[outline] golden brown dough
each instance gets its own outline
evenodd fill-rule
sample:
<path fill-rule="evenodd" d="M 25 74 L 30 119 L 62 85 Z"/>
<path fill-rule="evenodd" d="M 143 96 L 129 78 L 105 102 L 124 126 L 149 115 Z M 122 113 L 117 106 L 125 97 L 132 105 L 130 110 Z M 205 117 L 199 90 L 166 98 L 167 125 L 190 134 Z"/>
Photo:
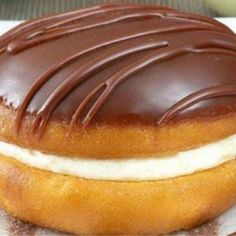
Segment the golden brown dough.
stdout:
<path fill-rule="evenodd" d="M 154 234 L 165 233 L 182 228 L 188 229 L 194 226 L 202 223 L 215 217 L 236 203 L 236 161 L 231 161 L 214 169 L 183 177 L 160 181 L 140 182 L 125 182 L 97 181 L 87 180 L 65 175 L 57 174 L 32 168 L 9 158 L 2 156 L 0 158 L 0 205 L 17 217 L 23 220 L 47 227 L 77 234 L 125 234 L 128 232 L 131 234 Z"/>
<path fill-rule="evenodd" d="M 0 105 L 0 126 L 3 127 L 0 131 L 0 139 L 12 143 L 28 148 L 58 155 L 73 156 L 78 157 L 106 159 L 113 158 L 123 158 L 139 156 L 143 157 L 156 156 L 160 156 L 169 153 L 173 153 L 193 148 L 226 138 L 236 133 L 236 113 L 231 112 L 224 115 L 202 119 L 193 119 L 177 123 L 172 125 L 167 125 L 161 128 L 153 126 L 112 126 L 94 127 L 84 130 L 73 129 L 69 138 L 67 137 L 68 127 L 61 121 L 54 121 L 50 122 L 44 135 L 40 141 L 31 134 L 30 130 L 33 117 L 27 117 L 25 124 L 19 136 L 16 135 L 15 128 L 15 124 L 16 112 L 6 108 Z"/>

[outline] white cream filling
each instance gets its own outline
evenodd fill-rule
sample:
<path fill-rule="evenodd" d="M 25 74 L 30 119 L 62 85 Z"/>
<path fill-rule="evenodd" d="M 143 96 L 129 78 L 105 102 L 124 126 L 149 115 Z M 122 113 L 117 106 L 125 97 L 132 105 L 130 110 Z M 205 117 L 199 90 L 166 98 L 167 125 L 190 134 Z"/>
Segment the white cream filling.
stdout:
<path fill-rule="evenodd" d="M 128 180 L 139 181 L 164 179 L 186 175 L 205 170 L 218 166 L 228 161 L 235 159 L 236 153 L 236 134 L 223 140 L 212 143 L 190 150 L 180 152 L 173 155 L 158 158 L 158 157 L 141 158 L 137 159 L 126 159 L 118 160 L 114 159 L 104 160 L 79 158 L 71 158 L 63 156 L 53 155 L 42 153 L 41 152 L 19 147 L 15 145 L 0 141 L 0 153 L 4 155 L 15 159 L 23 163 L 37 168 L 54 172 L 64 174 L 90 179 L 123 181 Z"/>

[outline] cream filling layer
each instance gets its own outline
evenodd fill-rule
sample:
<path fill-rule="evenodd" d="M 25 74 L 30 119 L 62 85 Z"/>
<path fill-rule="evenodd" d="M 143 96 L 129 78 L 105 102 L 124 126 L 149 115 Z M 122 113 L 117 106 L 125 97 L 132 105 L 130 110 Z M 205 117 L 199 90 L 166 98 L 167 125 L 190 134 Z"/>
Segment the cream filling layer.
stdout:
<path fill-rule="evenodd" d="M 139 159 L 132 158 L 119 160 L 113 159 L 103 160 L 79 158 L 81 157 L 72 158 L 63 156 L 47 154 L 41 152 L 20 147 L 15 145 L 0 141 L 0 153 L 30 166 L 45 170 L 51 171 L 57 173 L 70 175 L 88 179 L 104 180 L 127 181 L 125 180 L 135 181 L 158 180 L 182 176 L 209 169 L 220 165 L 228 161 L 235 159 L 236 153 L 236 134 L 225 139 L 193 149 L 176 153 L 168 156 L 157 158 L 159 157 L 137 158 Z"/>

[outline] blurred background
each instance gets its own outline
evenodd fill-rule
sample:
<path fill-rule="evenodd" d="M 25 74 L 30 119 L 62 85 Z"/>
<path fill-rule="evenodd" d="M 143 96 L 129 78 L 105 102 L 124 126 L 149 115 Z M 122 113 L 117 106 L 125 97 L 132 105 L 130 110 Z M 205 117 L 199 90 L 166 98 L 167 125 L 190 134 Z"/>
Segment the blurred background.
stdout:
<path fill-rule="evenodd" d="M 185 11 L 207 15 L 213 17 L 236 16 L 236 0 L 0 0 L 0 20 L 22 20 L 56 12 L 61 12 L 86 6 L 93 5 L 97 3 L 112 2 L 122 2 L 149 3 L 169 6 Z"/>

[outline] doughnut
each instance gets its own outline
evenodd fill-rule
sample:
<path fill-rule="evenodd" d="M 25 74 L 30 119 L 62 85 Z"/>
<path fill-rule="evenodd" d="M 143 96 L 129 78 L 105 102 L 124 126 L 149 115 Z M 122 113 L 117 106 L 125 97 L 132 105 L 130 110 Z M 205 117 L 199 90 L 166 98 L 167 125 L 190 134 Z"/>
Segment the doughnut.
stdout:
<path fill-rule="evenodd" d="M 0 37 L 0 207 L 21 220 L 52 229 L 74 234 L 90 235 L 103 234 L 164 234 L 183 229 L 189 229 L 214 218 L 236 204 L 236 36 L 228 27 L 208 17 L 182 12 L 169 8 L 153 5 L 120 3 L 122 4 L 104 4 L 30 20 L 17 26 Z"/>

